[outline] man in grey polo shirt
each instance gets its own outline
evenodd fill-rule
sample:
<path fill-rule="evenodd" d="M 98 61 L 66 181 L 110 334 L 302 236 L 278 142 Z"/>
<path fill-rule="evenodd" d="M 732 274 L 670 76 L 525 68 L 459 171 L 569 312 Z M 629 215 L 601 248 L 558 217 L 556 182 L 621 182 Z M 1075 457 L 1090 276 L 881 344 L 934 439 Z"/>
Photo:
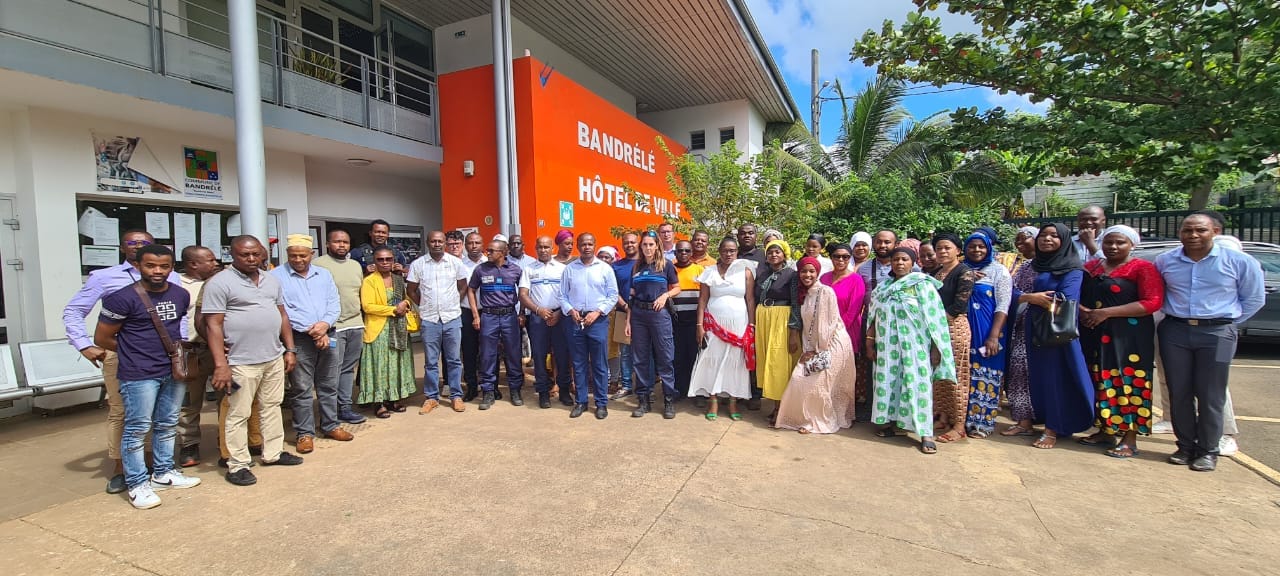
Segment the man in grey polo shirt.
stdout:
<path fill-rule="evenodd" d="M 202 309 L 214 364 L 213 387 L 229 394 L 229 407 L 225 431 L 229 455 L 227 481 L 243 487 L 257 482 L 249 468 L 251 464 L 246 424 L 256 399 L 260 407 L 263 442 L 262 464 L 267 465 L 296 465 L 302 463 L 302 458 L 283 451 L 283 431 L 280 407 L 284 394 L 285 374 L 293 369 L 296 363 L 296 351 L 279 281 L 271 275 L 261 273 L 260 267 L 265 250 L 255 236 L 241 235 L 231 240 L 232 266 L 209 279 L 204 286 Z M 211 345 L 223 341 L 226 347 Z"/>

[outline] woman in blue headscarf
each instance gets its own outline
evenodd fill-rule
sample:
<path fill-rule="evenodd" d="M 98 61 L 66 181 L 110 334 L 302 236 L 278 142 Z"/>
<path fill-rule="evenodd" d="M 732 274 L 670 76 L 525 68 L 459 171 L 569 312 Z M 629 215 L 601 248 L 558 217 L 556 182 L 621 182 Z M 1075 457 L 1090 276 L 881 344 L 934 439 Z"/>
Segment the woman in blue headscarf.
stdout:
<path fill-rule="evenodd" d="M 1005 266 L 994 260 L 993 241 L 987 234 L 976 232 L 965 239 L 965 265 L 974 270 L 976 279 L 970 296 L 967 316 L 972 336 L 969 397 L 965 426 L 967 435 L 976 438 L 983 438 L 993 432 L 999 411 L 1000 389 L 1006 365 L 1005 350 L 1006 342 L 1004 329 L 1012 293 L 1012 278 Z"/>

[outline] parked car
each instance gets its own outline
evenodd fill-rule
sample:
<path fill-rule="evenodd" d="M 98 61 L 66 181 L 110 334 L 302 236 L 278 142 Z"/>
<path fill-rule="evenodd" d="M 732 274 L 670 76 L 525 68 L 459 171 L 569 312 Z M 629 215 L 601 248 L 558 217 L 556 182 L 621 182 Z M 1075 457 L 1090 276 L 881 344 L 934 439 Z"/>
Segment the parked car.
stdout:
<path fill-rule="evenodd" d="M 1266 301 L 1262 309 L 1245 323 L 1240 330 L 1240 338 L 1255 339 L 1280 339 L 1280 245 L 1258 242 L 1242 242 L 1245 253 L 1257 259 L 1261 264 L 1265 277 Z M 1163 241 L 1145 242 L 1133 250 L 1133 256 L 1153 262 L 1160 254 L 1181 246 L 1180 242 L 1167 242 Z"/>

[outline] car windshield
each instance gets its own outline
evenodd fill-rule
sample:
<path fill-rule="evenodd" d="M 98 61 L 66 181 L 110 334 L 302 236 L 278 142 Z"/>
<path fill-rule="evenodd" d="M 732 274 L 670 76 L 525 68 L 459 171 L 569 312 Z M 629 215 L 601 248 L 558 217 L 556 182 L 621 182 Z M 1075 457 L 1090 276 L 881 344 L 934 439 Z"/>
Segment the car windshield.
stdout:
<path fill-rule="evenodd" d="M 1255 252 L 1246 250 L 1250 255 L 1259 260 L 1266 276 L 1268 281 L 1280 281 L 1280 253 L 1272 252 Z"/>

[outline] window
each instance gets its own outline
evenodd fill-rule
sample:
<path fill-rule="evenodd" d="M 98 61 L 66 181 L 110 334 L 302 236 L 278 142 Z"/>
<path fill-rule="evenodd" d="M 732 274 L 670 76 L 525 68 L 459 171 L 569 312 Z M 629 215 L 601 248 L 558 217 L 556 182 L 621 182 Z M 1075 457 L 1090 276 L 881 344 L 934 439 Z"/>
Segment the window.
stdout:
<path fill-rule="evenodd" d="M 416 67 L 419 71 L 429 75 L 434 73 L 433 34 L 431 30 L 424 27 L 400 14 L 384 7 L 382 11 L 382 18 L 384 23 L 389 25 L 393 40 L 390 50 L 398 63 L 406 63 Z M 387 49 L 384 36 L 384 49 Z"/>
<path fill-rule="evenodd" d="M 373 22 L 373 4 L 372 0 L 328 0 L 327 3 L 335 6 L 351 14 L 362 18 L 368 22 Z"/>
<path fill-rule="evenodd" d="M 689 150 L 701 150 L 705 149 L 705 132 L 700 130 L 698 131 L 694 131 L 690 133 L 690 143 Z"/>
<path fill-rule="evenodd" d="M 719 141 L 721 145 L 723 145 L 732 140 L 735 140 L 735 131 L 733 127 L 726 128 L 721 128 L 719 132 Z"/>

